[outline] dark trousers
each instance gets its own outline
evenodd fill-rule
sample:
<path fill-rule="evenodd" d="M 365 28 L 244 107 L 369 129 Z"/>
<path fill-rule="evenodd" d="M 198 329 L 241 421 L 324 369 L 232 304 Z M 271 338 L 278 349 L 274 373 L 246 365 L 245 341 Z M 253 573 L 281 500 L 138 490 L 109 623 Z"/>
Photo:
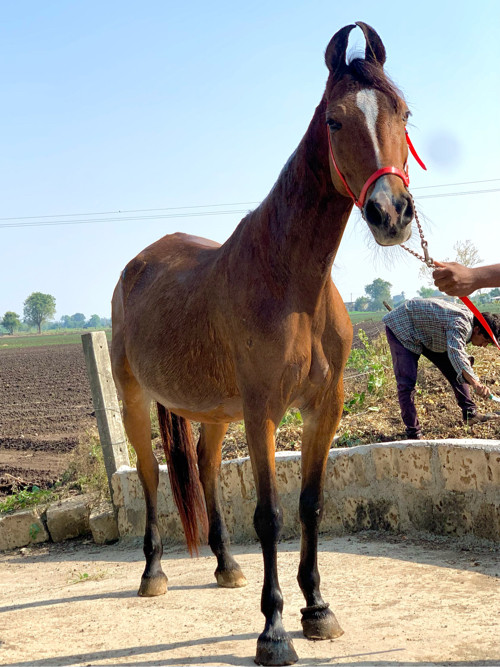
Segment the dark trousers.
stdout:
<path fill-rule="evenodd" d="M 408 436 L 413 437 L 420 435 L 421 429 L 414 402 L 419 355 L 405 348 L 390 329 L 386 326 L 386 333 L 391 353 L 394 371 L 397 383 L 398 396 L 402 417 Z M 468 384 L 458 382 L 456 373 L 446 352 L 436 353 L 424 347 L 423 353 L 443 374 L 451 385 L 457 402 L 462 411 L 464 420 L 476 413 L 476 406 L 471 397 Z"/>

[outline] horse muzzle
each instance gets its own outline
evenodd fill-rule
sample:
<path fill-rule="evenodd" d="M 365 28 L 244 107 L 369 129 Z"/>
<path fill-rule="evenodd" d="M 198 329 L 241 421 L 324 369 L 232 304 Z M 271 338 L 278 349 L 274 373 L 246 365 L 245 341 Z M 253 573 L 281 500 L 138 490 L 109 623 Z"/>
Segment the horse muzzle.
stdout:
<path fill-rule="evenodd" d="M 411 223 L 414 216 L 414 208 L 411 196 L 405 190 L 395 193 L 384 188 L 375 188 L 373 192 L 367 199 L 362 209 L 363 216 L 367 223 L 377 243 L 383 246 L 397 245 L 405 242 L 411 237 Z"/>

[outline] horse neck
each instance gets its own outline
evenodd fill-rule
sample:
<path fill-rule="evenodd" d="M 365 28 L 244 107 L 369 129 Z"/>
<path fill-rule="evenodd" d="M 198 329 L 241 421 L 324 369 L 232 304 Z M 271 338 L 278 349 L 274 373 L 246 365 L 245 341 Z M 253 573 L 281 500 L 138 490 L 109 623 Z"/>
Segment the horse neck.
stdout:
<path fill-rule="evenodd" d="M 252 245 L 261 256 L 263 267 L 270 267 L 270 278 L 279 292 L 295 281 L 300 282 L 309 291 L 320 290 L 330 278 L 332 265 L 341 240 L 352 205 L 351 201 L 337 192 L 332 184 L 329 165 L 327 133 L 325 118 L 326 103 L 324 99 L 317 108 L 307 131 L 300 144 L 283 169 L 275 185 L 261 205 L 241 223 L 252 239 Z M 308 285 L 303 284 L 307 275 Z"/>

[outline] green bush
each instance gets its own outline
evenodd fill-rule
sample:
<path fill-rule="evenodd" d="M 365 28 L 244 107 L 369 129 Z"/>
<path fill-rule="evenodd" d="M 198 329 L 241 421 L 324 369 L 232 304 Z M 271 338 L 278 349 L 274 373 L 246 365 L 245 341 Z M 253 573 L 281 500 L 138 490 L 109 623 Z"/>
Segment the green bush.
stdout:
<path fill-rule="evenodd" d="M 52 491 L 40 489 L 37 485 L 33 485 L 31 490 L 24 489 L 6 497 L 3 501 L 0 502 L 0 513 L 5 513 L 23 509 L 45 502 L 48 502 L 53 499 L 54 495 Z"/>
<path fill-rule="evenodd" d="M 366 375 L 366 391 L 355 391 L 344 404 L 344 411 L 353 412 L 365 406 L 367 394 L 376 397 L 381 397 L 384 392 L 384 388 L 392 371 L 392 364 L 390 352 L 383 336 L 381 336 L 373 341 L 369 340 L 365 332 L 362 329 L 357 333 L 362 343 L 362 347 L 351 351 L 346 368 L 354 370 L 360 375 Z"/>

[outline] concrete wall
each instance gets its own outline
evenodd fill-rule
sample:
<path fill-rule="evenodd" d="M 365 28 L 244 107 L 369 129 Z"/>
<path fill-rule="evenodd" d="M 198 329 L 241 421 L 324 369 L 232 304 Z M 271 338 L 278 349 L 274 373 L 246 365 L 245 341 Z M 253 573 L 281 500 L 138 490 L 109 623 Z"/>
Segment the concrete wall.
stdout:
<path fill-rule="evenodd" d="M 407 532 L 423 531 L 443 535 L 470 535 L 500 542 L 500 440 L 471 440 L 404 441 L 330 450 L 325 483 L 325 506 L 321 531 L 339 535 L 366 529 L 378 529 Z M 256 538 L 253 525 L 256 496 L 250 462 L 248 457 L 222 463 L 221 486 L 225 518 L 233 543 Z M 123 466 L 113 476 L 114 498 L 118 508 L 118 524 L 120 535 L 144 535 L 145 509 L 142 489 L 135 470 Z M 284 512 L 284 538 L 299 535 L 298 503 L 300 488 L 300 454 L 280 452 L 276 456 L 277 480 Z M 166 542 L 184 542 L 182 528 L 170 491 L 166 466 L 161 466 L 159 493 L 160 530 Z"/>

